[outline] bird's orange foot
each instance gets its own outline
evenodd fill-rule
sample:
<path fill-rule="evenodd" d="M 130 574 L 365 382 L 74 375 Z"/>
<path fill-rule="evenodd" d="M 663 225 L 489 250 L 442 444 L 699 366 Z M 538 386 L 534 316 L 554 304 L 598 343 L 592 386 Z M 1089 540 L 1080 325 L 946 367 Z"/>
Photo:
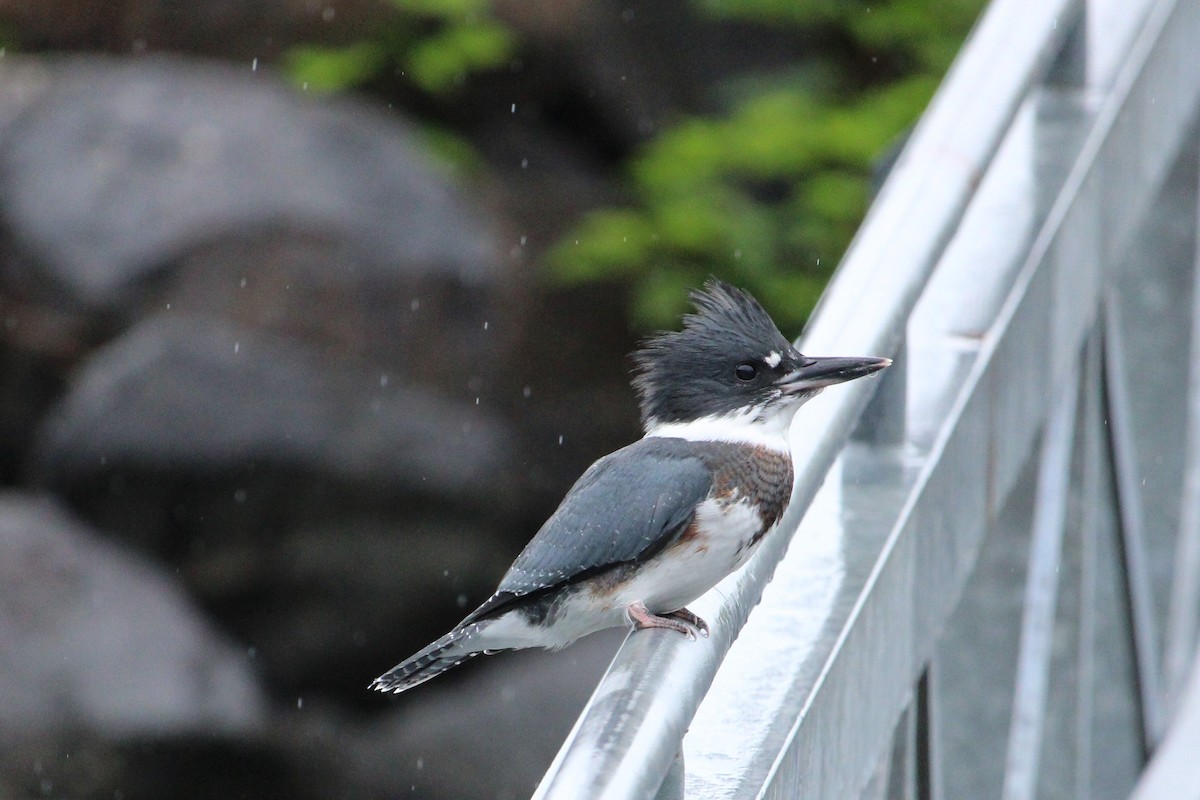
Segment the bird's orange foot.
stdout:
<path fill-rule="evenodd" d="M 707 623 L 686 609 L 682 609 L 662 615 L 657 615 L 649 611 L 643 603 L 639 601 L 626 607 L 626 614 L 635 630 L 651 628 L 663 628 L 676 631 L 686 636 L 690 639 L 695 640 L 697 630 L 706 637 L 710 634 Z"/>

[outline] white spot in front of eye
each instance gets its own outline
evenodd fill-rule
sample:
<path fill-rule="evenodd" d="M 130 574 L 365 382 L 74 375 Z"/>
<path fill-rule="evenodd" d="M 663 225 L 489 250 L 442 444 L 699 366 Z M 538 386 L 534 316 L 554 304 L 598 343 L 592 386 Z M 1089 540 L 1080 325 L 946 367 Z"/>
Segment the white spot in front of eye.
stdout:
<path fill-rule="evenodd" d="M 764 359 L 764 361 L 769 368 L 774 369 L 780 365 L 782 358 L 781 352 L 776 351 L 771 351 Z"/>

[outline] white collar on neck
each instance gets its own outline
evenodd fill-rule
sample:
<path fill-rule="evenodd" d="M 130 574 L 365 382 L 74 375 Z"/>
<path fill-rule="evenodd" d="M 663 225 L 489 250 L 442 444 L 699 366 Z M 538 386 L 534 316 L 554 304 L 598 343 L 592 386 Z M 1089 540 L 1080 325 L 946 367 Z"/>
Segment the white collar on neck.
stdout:
<path fill-rule="evenodd" d="M 760 408 L 720 415 L 713 415 L 690 421 L 660 423 L 651 420 L 644 437 L 657 437 L 680 438 L 691 441 L 715 441 L 748 444 L 765 447 L 776 452 L 789 453 L 788 431 L 797 406 L 765 413 Z"/>

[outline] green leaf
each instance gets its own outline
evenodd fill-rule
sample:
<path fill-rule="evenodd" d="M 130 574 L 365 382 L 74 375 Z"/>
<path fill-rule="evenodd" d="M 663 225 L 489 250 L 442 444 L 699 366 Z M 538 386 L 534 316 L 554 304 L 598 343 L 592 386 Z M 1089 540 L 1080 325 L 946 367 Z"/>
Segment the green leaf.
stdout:
<path fill-rule="evenodd" d="M 688 309 L 688 290 L 702 285 L 706 275 L 701 271 L 689 271 L 685 268 L 676 267 L 665 269 L 654 269 L 635 286 L 630 313 L 636 325 L 645 329 L 661 329 L 675 327 L 680 315 Z"/>
<path fill-rule="evenodd" d="M 863 175 L 841 171 L 829 170 L 815 175 L 804 183 L 802 190 L 806 212 L 834 222 L 854 222 L 861 219 L 866 210 L 867 198 L 867 187 Z"/>
<path fill-rule="evenodd" d="M 747 99 L 727 124 L 728 160 L 733 170 L 758 179 L 793 177 L 810 169 L 819 161 L 825 149 L 820 110 L 812 98 L 803 92 L 785 88 Z"/>
<path fill-rule="evenodd" d="M 433 160 L 435 166 L 441 166 L 452 179 L 459 179 L 465 176 L 476 175 L 484 171 L 486 164 L 482 157 L 465 137 L 448 128 L 425 123 L 420 125 L 417 129 L 423 144 Z"/>
<path fill-rule="evenodd" d="M 439 32 L 421 40 L 407 53 L 406 72 L 415 83 L 431 93 L 443 93 L 462 81 L 469 72 L 500 66 L 511 58 L 516 44 L 514 34 L 497 22 L 479 21 L 451 25 Z"/>
<path fill-rule="evenodd" d="M 633 162 L 632 173 L 635 184 L 644 196 L 652 197 L 657 194 L 685 192 L 715 177 L 725 163 L 727 146 L 720 122 L 693 118 L 682 122 L 653 140 Z"/>
<path fill-rule="evenodd" d="M 849 28 L 864 48 L 888 52 L 902 52 L 914 56 L 920 68 L 940 73 L 946 69 L 961 45 L 963 36 L 979 13 L 979 3 L 974 0 L 939 0 L 935 3 L 930 0 L 891 0 L 888 2 L 871 4 L 871 13 L 862 13 L 848 16 Z"/>
<path fill-rule="evenodd" d="M 606 209 L 589 213 L 575 230 L 552 248 L 546 258 L 556 277 L 568 283 L 574 283 L 636 272 L 648 261 L 657 238 L 650 224 L 641 213 L 632 209 Z"/>
<path fill-rule="evenodd" d="M 286 54 L 284 60 L 285 72 L 293 83 L 316 92 L 330 92 L 344 90 L 358 85 L 379 71 L 387 60 L 387 55 L 382 46 L 375 42 L 363 42 L 346 47 L 336 48 L 312 46 L 299 46 L 291 48 Z"/>

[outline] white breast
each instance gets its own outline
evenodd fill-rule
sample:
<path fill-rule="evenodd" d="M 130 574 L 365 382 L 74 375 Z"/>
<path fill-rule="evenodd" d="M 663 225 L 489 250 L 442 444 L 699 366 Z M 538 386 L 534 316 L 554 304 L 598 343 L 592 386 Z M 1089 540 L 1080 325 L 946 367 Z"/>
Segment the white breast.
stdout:
<path fill-rule="evenodd" d="M 748 503 L 734 499 L 722 501 L 709 499 L 697 507 L 694 536 L 685 537 L 644 564 L 636 576 L 611 595 L 612 602 L 622 608 L 640 600 L 654 613 L 663 613 L 676 610 L 693 601 L 734 570 L 741 566 L 753 551 L 752 540 L 761 530 L 762 521 L 756 510 Z"/>

